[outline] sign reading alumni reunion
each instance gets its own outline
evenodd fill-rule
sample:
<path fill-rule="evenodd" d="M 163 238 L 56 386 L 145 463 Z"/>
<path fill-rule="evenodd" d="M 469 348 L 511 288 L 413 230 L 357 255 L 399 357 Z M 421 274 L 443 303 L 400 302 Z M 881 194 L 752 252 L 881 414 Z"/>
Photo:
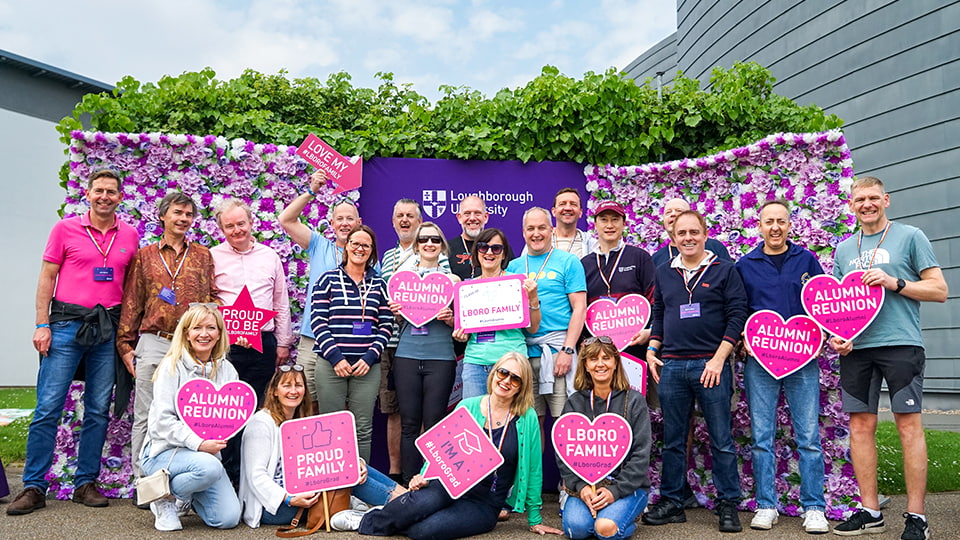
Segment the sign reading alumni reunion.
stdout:
<path fill-rule="evenodd" d="M 801 292 L 801 301 L 805 311 L 813 319 L 826 331 L 845 340 L 851 340 L 862 333 L 876 317 L 879 313 L 884 299 L 884 287 L 865 285 L 862 281 L 864 271 L 856 271 L 845 275 L 841 281 L 828 274 L 816 276 L 805 283 Z"/>

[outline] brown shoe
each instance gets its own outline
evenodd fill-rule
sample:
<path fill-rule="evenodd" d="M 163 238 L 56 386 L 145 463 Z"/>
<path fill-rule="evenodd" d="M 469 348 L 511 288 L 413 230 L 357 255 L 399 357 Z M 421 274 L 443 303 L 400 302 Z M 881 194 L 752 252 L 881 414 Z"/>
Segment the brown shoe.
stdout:
<path fill-rule="evenodd" d="M 76 488 L 73 494 L 72 502 L 80 503 L 90 507 L 104 507 L 108 506 L 108 499 L 99 492 L 96 487 L 95 482 L 89 482 L 77 488 Z"/>
<path fill-rule="evenodd" d="M 7 515 L 21 515 L 28 514 L 37 509 L 46 507 L 45 500 L 45 496 L 38 488 L 32 487 L 27 487 L 20 493 L 8 507 L 6 511 Z"/>

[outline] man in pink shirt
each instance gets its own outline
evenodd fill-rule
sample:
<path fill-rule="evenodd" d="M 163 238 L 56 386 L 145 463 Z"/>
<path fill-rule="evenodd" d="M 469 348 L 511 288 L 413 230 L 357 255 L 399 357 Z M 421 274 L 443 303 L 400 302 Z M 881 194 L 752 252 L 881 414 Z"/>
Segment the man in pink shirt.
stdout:
<path fill-rule="evenodd" d="M 122 199 L 119 175 L 110 169 L 97 169 L 90 175 L 86 196 L 92 209 L 86 214 L 58 222 L 51 231 L 43 257 L 36 298 L 36 326 L 33 343 L 41 358 L 37 384 L 37 406 L 29 430 L 23 476 L 24 489 L 7 508 L 7 515 L 23 515 L 45 506 L 45 496 L 48 485 L 45 476 L 52 463 L 57 428 L 64 406 L 67 393 L 81 360 L 85 363 L 84 415 L 77 455 L 74 502 L 94 507 L 107 507 L 108 501 L 97 489 L 95 483 L 100 471 L 100 459 L 107 429 L 110 402 L 115 376 L 115 329 L 119 316 L 126 268 L 137 252 L 139 239 L 136 230 L 117 219 L 116 209 Z"/>

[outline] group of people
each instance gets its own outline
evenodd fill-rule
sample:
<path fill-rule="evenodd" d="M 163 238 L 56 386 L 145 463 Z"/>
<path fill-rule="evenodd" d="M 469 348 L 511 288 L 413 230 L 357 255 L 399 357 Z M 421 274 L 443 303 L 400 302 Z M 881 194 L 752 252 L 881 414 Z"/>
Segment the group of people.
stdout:
<path fill-rule="evenodd" d="M 163 231 L 160 241 L 138 249 L 137 233 L 114 215 L 122 198 L 118 173 L 104 168 L 89 176 L 89 213 L 57 223 L 45 249 L 37 294 L 38 406 L 29 432 L 23 491 L 7 509 L 8 515 L 26 514 L 44 506 L 56 426 L 69 384 L 81 364 L 86 382 L 74 501 L 93 507 L 109 504 L 95 486 L 116 367 L 136 377 L 132 446 L 137 477 L 168 469 L 174 497 L 150 503 L 158 530 L 178 530 L 181 516 L 192 509 L 212 527 L 289 523 L 298 510 L 318 505 L 319 494 L 291 495 L 284 491 L 278 427 L 285 420 L 348 409 L 354 414 L 363 473 L 354 495 L 372 509 L 343 511 L 331 520 L 335 527 L 372 535 L 402 534 L 416 538 L 458 537 L 488 532 L 511 511 L 526 512 L 531 531 L 576 537 L 627 538 L 639 514 L 648 526 L 683 522 L 690 493 L 686 481 L 688 435 L 695 402 L 708 427 L 720 532 L 740 532 L 741 485 L 731 430 L 732 359 L 750 312 L 773 309 L 785 319 L 803 312 L 799 291 L 808 278 L 824 272 L 813 254 L 790 241 L 791 210 L 785 201 L 767 201 L 759 210 L 760 245 L 734 264 L 724 245 L 709 237 L 705 219 L 680 198 L 666 201 L 662 212 L 668 243 L 653 255 L 624 242 L 627 215 L 619 201 L 602 201 L 593 211 L 596 237 L 576 228 L 584 210 L 579 192 L 569 187 L 557 193 L 551 210 L 532 206 L 522 215 L 523 249 L 516 259 L 503 230 L 486 227 L 489 216 L 479 197 L 465 197 L 456 216 L 463 230 L 449 242 L 438 225 L 423 221 L 418 202 L 403 198 L 392 208 L 397 244 L 379 256 L 376 236 L 349 201 L 332 207 L 333 242 L 303 224 L 301 214 L 327 179 L 321 171 L 278 216 L 279 224 L 310 258 L 310 283 L 295 365 L 289 362 L 293 345 L 287 284 L 278 254 L 253 239 L 251 210 L 238 200 L 227 200 L 215 213 L 226 242 L 210 249 L 185 240 L 198 209 L 183 193 L 170 193 L 157 208 Z M 928 530 L 923 512 L 927 455 L 920 423 L 923 359 L 918 312 L 920 301 L 946 301 L 947 287 L 928 240 L 920 230 L 886 218 L 889 196 L 878 179 L 864 176 L 853 184 L 849 204 L 862 229 L 837 247 L 834 275 L 865 269 L 864 284 L 887 288 L 887 298 L 875 322 L 854 341 L 829 338 L 840 355 L 844 410 L 851 413 L 851 450 L 864 508 L 833 530 L 840 536 L 879 532 L 885 527 L 877 502 L 875 428 L 881 379 L 886 379 L 904 448 L 908 497 L 904 539 L 924 538 Z M 757 509 L 750 526 L 769 530 L 778 520 L 773 443 L 779 394 L 784 391 L 799 447 L 803 528 L 809 533 L 828 533 L 818 415 L 821 374 L 815 361 L 779 381 L 766 372 L 747 345 L 744 378 L 751 416 Z M 457 328 L 449 306 L 421 327 L 404 320 L 402 303 L 390 300 L 385 282 L 401 270 L 446 274 L 455 281 L 521 274 L 530 312 L 528 328 L 469 333 Z M 560 461 L 563 532 L 541 523 L 543 421 L 548 408 L 554 419 L 567 412 L 620 414 L 633 429 L 633 445 L 621 465 L 598 485 L 588 485 Z M 415 438 L 445 417 L 462 353 L 462 402 L 503 454 L 505 463 L 461 498 L 453 500 L 437 481 L 425 481 Z M 219 383 L 241 379 L 254 387 L 260 408 L 241 434 L 228 441 L 200 439 L 177 416 L 175 402 L 178 386 L 197 376 Z M 583 328 L 588 301 L 640 293 L 652 304 L 651 322 L 633 336 L 626 351 L 646 360 L 653 383 L 645 398 L 630 388 L 618 349 L 607 336 L 589 337 Z M 261 331 L 262 353 L 241 337 L 231 347 L 218 305 L 231 305 L 246 286 L 256 307 L 278 312 Z M 663 410 L 662 478 L 658 501 L 648 505 L 650 434 L 648 403 Z M 387 422 L 388 472 L 369 469 L 374 406 L 378 399 Z"/>

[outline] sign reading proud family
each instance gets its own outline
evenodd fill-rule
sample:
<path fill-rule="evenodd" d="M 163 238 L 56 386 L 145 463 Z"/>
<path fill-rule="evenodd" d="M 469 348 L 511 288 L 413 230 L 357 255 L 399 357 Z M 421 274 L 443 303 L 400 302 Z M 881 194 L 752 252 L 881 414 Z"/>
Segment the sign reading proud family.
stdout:
<path fill-rule="evenodd" d="M 281 458 L 283 465 L 284 488 L 289 493 L 295 495 L 355 486 L 360 479 L 360 465 L 354 415 L 349 410 L 332 413 L 285 421 L 280 425 L 281 447 Z"/>
<path fill-rule="evenodd" d="M 391 276 L 387 287 L 390 300 L 401 305 L 400 314 L 412 324 L 417 327 L 421 327 L 436 317 L 442 309 L 448 306 L 452 300 L 454 288 L 453 282 L 448 275 L 437 272 L 429 273 L 422 277 L 416 272 L 408 270 L 403 270 L 395 273 Z"/>
<path fill-rule="evenodd" d="M 796 315 L 785 321 L 779 313 L 769 310 L 761 310 L 751 315 L 746 322 L 744 332 L 745 342 L 762 367 L 775 379 L 780 379 L 797 371 L 819 355 L 823 339 L 823 334 L 816 321 L 806 315 Z"/>
<path fill-rule="evenodd" d="M 524 276 L 520 275 L 506 276 L 473 280 L 457 283 L 455 287 L 454 300 L 455 327 L 467 333 L 484 332 L 516 328 L 525 328 L 529 326 L 529 299 L 523 286 Z"/>
<path fill-rule="evenodd" d="M 351 159 L 346 158 L 318 137 L 311 132 L 295 152 L 316 168 L 324 171 L 328 177 L 337 187 L 332 194 L 359 188 L 362 182 L 362 161 L 358 156 Z"/>
<path fill-rule="evenodd" d="M 504 459 L 482 428 L 465 407 L 459 407 L 415 440 L 415 445 L 427 462 L 427 467 L 423 477 L 427 479 L 437 478 L 452 498 L 457 499 L 476 485 L 503 463 Z"/>
<path fill-rule="evenodd" d="M 558 418 L 552 430 L 552 437 L 557 456 L 578 476 L 590 485 L 594 485 L 611 473 L 622 463 L 628 453 L 633 441 L 632 431 L 624 418 L 614 413 L 604 413 L 592 420 L 581 413 L 567 413 Z"/>
<path fill-rule="evenodd" d="M 257 308 L 253 303 L 252 298 L 245 284 L 234 304 L 230 306 L 219 306 L 222 315 L 231 345 L 237 343 L 238 339 L 242 337 L 246 338 L 252 348 L 263 353 L 261 331 L 262 327 L 269 323 L 279 312 Z"/>
<path fill-rule="evenodd" d="M 818 275 L 805 282 L 801 292 L 801 302 L 805 311 L 813 319 L 827 332 L 846 340 L 852 340 L 863 332 L 873 321 L 879 313 L 884 300 L 884 288 L 879 286 L 868 286 L 862 282 L 864 271 L 853 271 L 839 280 L 830 275 Z"/>
<path fill-rule="evenodd" d="M 253 389 L 248 383 L 241 381 L 228 382 L 218 388 L 211 381 L 201 378 L 195 378 L 184 383 L 178 391 L 176 405 L 179 417 L 193 433 L 205 440 L 226 440 L 240 431 L 255 411 L 257 406 L 257 399 Z"/>

